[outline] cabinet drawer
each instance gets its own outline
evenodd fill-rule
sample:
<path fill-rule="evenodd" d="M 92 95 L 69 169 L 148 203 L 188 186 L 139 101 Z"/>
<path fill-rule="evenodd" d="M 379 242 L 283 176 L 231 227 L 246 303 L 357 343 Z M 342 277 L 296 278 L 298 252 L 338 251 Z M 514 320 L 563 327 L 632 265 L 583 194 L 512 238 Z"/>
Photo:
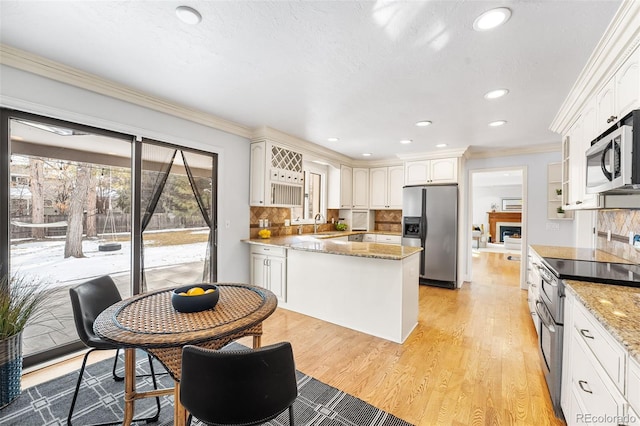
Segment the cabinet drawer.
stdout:
<path fill-rule="evenodd" d="M 286 250 L 284 247 L 260 245 L 252 244 L 251 247 L 251 254 L 260 254 L 272 256 L 282 256 L 282 257 L 286 256 Z"/>
<path fill-rule="evenodd" d="M 374 234 L 364 234 L 363 238 L 363 242 L 376 242 L 376 235 Z"/>
<path fill-rule="evenodd" d="M 377 243 L 390 244 L 401 244 L 401 238 L 400 236 L 388 235 L 377 235 L 376 237 L 376 241 Z"/>
<path fill-rule="evenodd" d="M 629 403 L 632 409 L 637 412 L 640 412 L 640 365 L 635 359 L 629 358 L 627 374 L 627 392 L 626 396 Z"/>
<path fill-rule="evenodd" d="M 575 334 L 591 351 L 599 363 L 620 391 L 624 393 L 625 367 L 625 353 L 623 349 L 581 304 L 576 304 L 573 312 L 574 316 L 573 319 L 575 330 Z"/>
<path fill-rule="evenodd" d="M 606 377 L 602 372 L 602 368 L 591 352 L 586 346 L 583 339 L 578 334 L 574 333 L 572 344 L 572 357 L 573 361 L 571 383 L 571 391 L 580 402 L 580 406 L 587 409 L 590 416 L 606 416 L 613 419 L 615 426 L 615 416 L 622 416 L 624 407 L 622 398 L 619 393 L 613 388 L 613 384 Z M 567 419 L 570 425 L 574 422 L 581 423 L 580 419 L 571 418 L 573 419 Z M 605 383 L 609 381 L 609 386 Z M 581 419 L 583 424 L 585 419 Z"/>

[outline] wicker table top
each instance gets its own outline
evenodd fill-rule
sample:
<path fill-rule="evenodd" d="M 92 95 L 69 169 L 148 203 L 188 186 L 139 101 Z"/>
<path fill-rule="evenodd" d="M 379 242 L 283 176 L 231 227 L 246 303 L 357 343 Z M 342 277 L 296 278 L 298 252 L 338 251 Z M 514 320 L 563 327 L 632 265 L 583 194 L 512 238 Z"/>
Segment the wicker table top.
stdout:
<path fill-rule="evenodd" d="M 224 284 L 216 283 L 219 287 L 220 297 L 215 309 L 194 313 L 182 313 L 175 311 L 171 303 L 172 288 L 135 296 L 112 305 L 98 316 L 94 324 L 94 331 L 101 337 L 124 347 L 132 347 L 145 349 L 179 347 L 189 344 L 197 345 L 203 342 L 225 338 L 261 324 L 263 320 L 273 313 L 277 305 L 277 298 L 272 292 L 263 288 L 244 284 L 228 283 Z"/>

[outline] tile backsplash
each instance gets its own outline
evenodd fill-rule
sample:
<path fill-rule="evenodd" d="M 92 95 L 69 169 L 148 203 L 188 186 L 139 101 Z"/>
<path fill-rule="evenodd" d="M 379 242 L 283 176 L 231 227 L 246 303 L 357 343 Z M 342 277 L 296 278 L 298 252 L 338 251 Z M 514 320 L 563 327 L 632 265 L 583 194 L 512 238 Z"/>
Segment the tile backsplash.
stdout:
<path fill-rule="evenodd" d="M 598 233 L 597 242 L 597 248 L 637 264 L 640 264 L 640 249 L 636 249 L 628 243 L 629 233 L 640 234 L 640 210 L 622 210 L 602 210 L 598 212 L 597 223 L 597 229 Z M 612 235 L 611 241 L 607 241 L 606 233 L 610 230 Z"/>
<path fill-rule="evenodd" d="M 290 226 L 285 226 L 285 219 L 291 220 L 291 208 L 265 207 L 250 207 L 250 238 L 257 238 L 260 229 L 259 224 L 259 220 L 267 219 L 269 223 L 268 229 L 271 230 L 272 236 L 290 235 L 298 232 L 298 226 L 293 224 Z M 327 209 L 327 223 L 318 226 L 318 231 L 322 232 L 334 230 L 335 226 L 331 222 L 331 220 L 337 221 L 339 217 L 339 210 L 335 209 Z M 314 225 L 303 225 L 303 233 L 313 233 Z"/>
<path fill-rule="evenodd" d="M 376 210 L 375 213 L 375 230 L 379 231 L 394 232 L 402 233 L 402 210 Z"/>

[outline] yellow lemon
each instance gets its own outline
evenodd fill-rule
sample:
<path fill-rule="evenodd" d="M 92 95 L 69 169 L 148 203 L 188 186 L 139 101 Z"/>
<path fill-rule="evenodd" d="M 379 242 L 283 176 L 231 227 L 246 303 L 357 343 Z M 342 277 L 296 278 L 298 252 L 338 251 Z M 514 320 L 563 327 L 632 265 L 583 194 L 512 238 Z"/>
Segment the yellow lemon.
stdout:
<path fill-rule="evenodd" d="M 192 296 L 201 295 L 205 293 L 203 289 L 200 287 L 192 287 L 194 288 L 190 288 L 187 292 L 187 295 Z"/>
<path fill-rule="evenodd" d="M 212 293 L 216 290 L 212 289 L 208 289 L 203 293 L 206 294 Z"/>
<path fill-rule="evenodd" d="M 181 296 L 187 296 L 187 293 L 183 292 L 179 293 L 177 293 Z"/>

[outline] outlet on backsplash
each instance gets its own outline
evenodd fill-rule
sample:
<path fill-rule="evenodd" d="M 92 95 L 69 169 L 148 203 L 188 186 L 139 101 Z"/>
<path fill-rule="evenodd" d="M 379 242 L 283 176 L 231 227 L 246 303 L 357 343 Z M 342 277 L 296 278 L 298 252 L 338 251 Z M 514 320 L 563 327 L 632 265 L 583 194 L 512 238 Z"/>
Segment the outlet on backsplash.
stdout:
<path fill-rule="evenodd" d="M 640 234 L 637 223 L 640 224 L 640 209 L 621 209 L 617 210 L 599 210 L 597 216 L 597 248 L 631 262 L 640 264 Z M 609 235 L 609 230 L 611 237 L 607 238 Z M 636 237 L 638 240 L 636 244 Z"/>

